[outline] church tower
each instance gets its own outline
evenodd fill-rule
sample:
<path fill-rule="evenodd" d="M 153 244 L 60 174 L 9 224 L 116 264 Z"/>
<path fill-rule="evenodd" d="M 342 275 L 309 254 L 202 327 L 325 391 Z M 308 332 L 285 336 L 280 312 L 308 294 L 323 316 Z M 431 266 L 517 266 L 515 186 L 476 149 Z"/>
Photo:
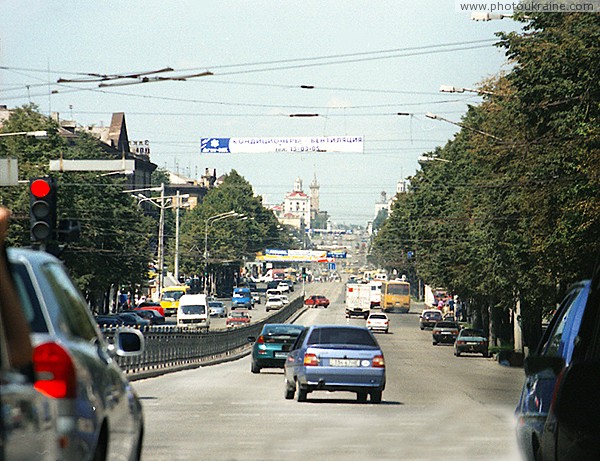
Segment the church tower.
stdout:
<path fill-rule="evenodd" d="M 315 172 L 314 178 L 310 185 L 310 207 L 311 211 L 318 212 L 319 210 L 319 200 L 320 186 L 318 182 L 316 176 Z"/>

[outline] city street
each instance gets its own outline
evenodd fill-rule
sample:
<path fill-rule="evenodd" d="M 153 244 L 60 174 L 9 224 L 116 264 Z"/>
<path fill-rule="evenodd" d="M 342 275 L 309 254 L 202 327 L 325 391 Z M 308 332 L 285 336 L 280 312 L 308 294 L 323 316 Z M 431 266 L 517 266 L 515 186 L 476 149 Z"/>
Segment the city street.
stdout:
<path fill-rule="evenodd" d="M 376 334 L 385 354 L 387 375 L 387 385 L 381 405 L 359 404 L 352 393 L 311 392 L 307 403 L 285 400 L 282 369 L 264 370 L 258 375 L 250 374 L 250 358 L 134 382 L 134 386 L 142 400 L 145 412 L 145 439 L 143 460 L 249 459 L 272 460 L 288 459 L 367 460 L 373 459 L 434 460 L 517 460 L 513 413 L 523 381 L 523 369 L 502 367 L 494 360 L 476 356 L 455 358 L 451 346 L 431 346 L 431 332 L 419 330 L 418 316 L 423 305 L 415 304 L 409 314 L 392 314 L 390 334 Z M 307 325 L 318 323 L 345 323 L 342 283 L 322 283 L 309 285 L 310 292 L 327 295 L 333 303 L 328 309 L 310 309 L 296 322 Z M 351 319 L 350 324 L 363 325 L 363 319 Z"/>

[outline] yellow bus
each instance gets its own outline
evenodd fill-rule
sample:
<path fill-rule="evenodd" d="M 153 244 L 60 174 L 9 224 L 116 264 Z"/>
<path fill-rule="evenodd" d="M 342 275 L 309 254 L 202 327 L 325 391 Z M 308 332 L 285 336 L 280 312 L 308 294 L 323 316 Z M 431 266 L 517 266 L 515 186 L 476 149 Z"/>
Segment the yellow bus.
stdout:
<path fill-rule="evenodd" d="M 161 290 L 160 301 L 161 307 L 163 307 L 166 316 L 177 315 L 177 311 L 179 306 L 179 299 L 185 294 L 186 294 L 189 288 L 187 285 L 176 286 L 169 286 L 165 287 Z"/>
<path fill-rule="evenodd" d="M 381 307 L 384 312 L 396 311 L 407 313 L 410 309 L 410 283 L 402 280 L 392 280 L 388 281 L 382 281 L 381 292 Z"/>

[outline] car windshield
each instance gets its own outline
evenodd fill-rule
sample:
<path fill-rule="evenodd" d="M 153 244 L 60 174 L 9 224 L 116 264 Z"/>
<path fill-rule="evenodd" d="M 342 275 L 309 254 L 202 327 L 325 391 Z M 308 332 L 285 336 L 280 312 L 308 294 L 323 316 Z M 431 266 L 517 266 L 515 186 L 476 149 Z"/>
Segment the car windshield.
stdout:
<path fill-rule="evenodd" d="M 235 311 L 231 313 L 231 318 L 248 318 L 248 314 L 245 312 L 243 312 Z"/>
<path fill-rule="evenodd" d="M 184 305 L 186 306 L 181 306 L 181 311 L 182 309 L 183 314 L 190 315 L 201 315 L 206 313 L 206 306 L 202 305 Z"/>
<path fill-rule="evenodd" d="M 428 319 L 441 319 L 442 317 L 442 316 L 441 312 L 437 311 L 433 311 L 435 312 L 426 312 L 423 316 Z"/>
<path fill-rule="evenodd" d="M 323 327 L 313 329 L 310 335 L 307 342 L 308 345 L 324 344 L 345 345 L 357 345 L 373 347 L 377 347 L 377 345 L 373 338 L 367 329 L 355 328 Z"/>
<path fill-rule="evenodd" d="M 165 292 L 162 294 L 161 299 L 165 301 L 176 301 L 180 299 L 185 293 L 185 291 L 181 290 L 183 291 L 171 291 Z"/>
<path fill-rule="evenodd" d="M 209 302 L 209 306 L 215 308 L 220 308 L 224 307 L 224 304 L 222 302 L 212 301 L 213 302 Z"/>

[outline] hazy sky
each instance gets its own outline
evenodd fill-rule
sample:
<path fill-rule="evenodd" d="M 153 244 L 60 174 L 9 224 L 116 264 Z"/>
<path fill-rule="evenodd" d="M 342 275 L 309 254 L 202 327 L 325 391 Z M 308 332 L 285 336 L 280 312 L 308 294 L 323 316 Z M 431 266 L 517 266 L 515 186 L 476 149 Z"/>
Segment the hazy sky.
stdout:
<path fill-rule="evenodd" d="M 45 113 L 59 112 L 62 119 L 74 119 L 81 125 L 109 125 L 112 112 L 125 112 L 130 140 L 150 140 L 152 162 L 191 177 L 198 177 L 207 168 L 216 168 L 219 175 L 237 169 L 269 203 L 281 202 L 297 176 L 303 179 L 305 191 L 315 174 L 321 186 L 321 209 L 327 210 L 335 223 L 364 224 L 373 217 L 382 190 L 393 195 L 398 180 L 413 175 L 418 167 L 417 157 L 452 138 L 456 126 L 424 117 L 428 111 L 458 122 L 468 104 L 479 101 L 478 95 L 439 93 L 440 84 L 469 88 L 508 67 L 503 52 L 492 46 L 497 31 L 520 29 L 512 20 L 473 22 L 467 13 L 456 12 L 454 0 L 383 1 L 379 0 L 265 0 L 137 1 L 1 0 L 0 7 L 0 103 L 13 108 L 32 101 Z M 200 137 L 282 137 L 339 135 L 365 136 L 365 149 L 363 154 L 200 154 Z M 215 75 L 184 81 L 165 81 L 126 86 L 99 88 L 97 83 L 56 84 L 57 79 L 83 78 L 74 73 L 118 74 L 156 70 L 169 66 L 184 75 L 209 70 Z M 300 113 L 320 114 L 309 118 L 288 117 Z M 315 89 L 301 89 L 300 85 L 312 85 Z M 413 114 L 398 117 L 397 112 Z"/>

